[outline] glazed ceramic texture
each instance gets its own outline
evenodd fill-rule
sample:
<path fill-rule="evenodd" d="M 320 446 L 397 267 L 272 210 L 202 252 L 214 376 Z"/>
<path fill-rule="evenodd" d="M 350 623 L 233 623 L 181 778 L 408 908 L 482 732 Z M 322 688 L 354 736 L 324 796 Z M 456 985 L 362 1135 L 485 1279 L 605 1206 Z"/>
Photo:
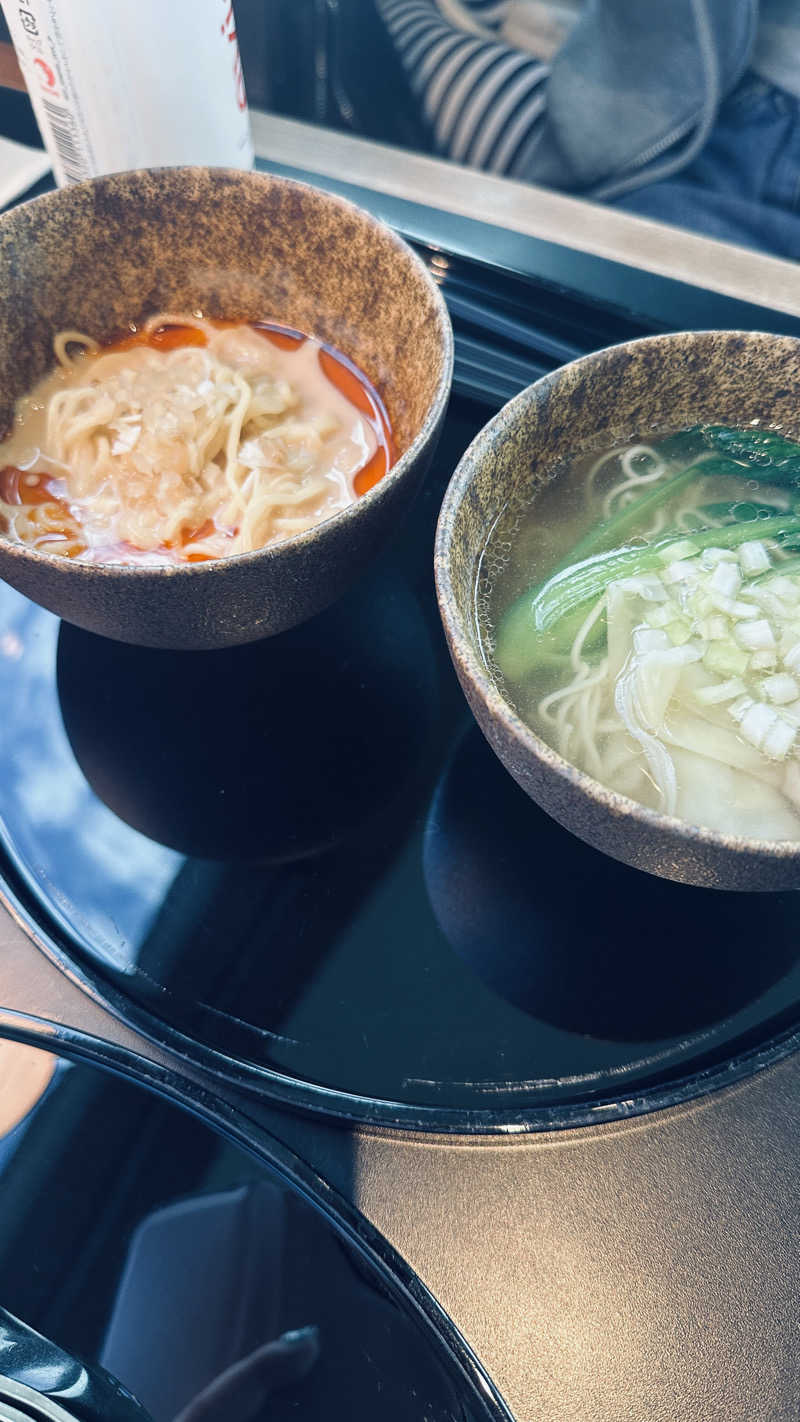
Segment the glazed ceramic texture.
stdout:
<path fill-rule="evenodd" d="M 391 230 L 348 202 L 303 184 L 267 175 L 217 169 L 184 168 L 134 172 L 106 177 L 51 193 L 15 208 L 0 218 L 0 430 L 7 433 L 15 403 L 53 363 L 52 340 L 59 329 L 78 328 L 107 341 L 126 334 L 130 325 L 164 309 L 238 320 L 269 319 L 310 333 L 344 351 L 368 376 L 385 399 L 400 458 L 379 484 L 334 518 L 269 549 L 204 563 L 153 568 L 83 563 L 32 550 L 0 536 L 0 576 L 24 594 L 78 626 L 126 642 L 161 648 L 211 648 L 257 640 L 302 622 L 335 600 L 402 520 L 431 460 L 445 412 L 452 375 L 452 332 L 442 297 L 421 261 Z"/>
<path fill-rule="evenodd" d="M 517 782 L 551 816 L 582 839 L 615 858 L 653 874 L 691 884 L 737 890 L 776 890 L 800 886 L 800 842 L 749 840 L 725 835 L 652 811 L 608 789 L 569 763 L 525 725 L 499 692 L 483 660 L 476 622 L 476 586 L 479 560 L 489 531 L 502 509 L 535 506 L 536 494 L 565 459 L 655 431 L 674 431 L 704 421 L 743 425 L 756 418 L 800 439 L 800 340 L 761 333 L 723 331 L 673 334 L 642 339 L 593 353 L 548 375 L 515 398 L 483 429 L 464 455 L 447 490 L 437 530 L 436 575 L 440 611 L 457 674 L 472 711 L 494 751 Z"/>

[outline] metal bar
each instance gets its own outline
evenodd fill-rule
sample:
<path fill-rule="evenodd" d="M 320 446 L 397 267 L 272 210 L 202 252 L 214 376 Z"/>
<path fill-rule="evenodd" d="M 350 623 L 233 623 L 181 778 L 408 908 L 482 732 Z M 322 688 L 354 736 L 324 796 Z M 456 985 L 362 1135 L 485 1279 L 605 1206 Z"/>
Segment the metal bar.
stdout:
<path fill-rule="evenodd" d="M 472 297 L 466 297 L 454 291 L 445 283 L 442 290 L 452 317 L 476 325 L 481 329 L 505 342 L 510 341 L 550 358 L 556 364 L 568 362 L 585 353 L 585 347 L 559 339 L 540 329 L 506 316 Z"/>
<path fill-rule="evenodd" d="M 800 330 L 800 281 L 795 263 L 640 218 L 569 196 L 256 110 L 252 114 L 256 153 L 260 166 L 302 177 L 361 201 L 377 214 L 413 238 L 544 281 L 581 292 L 590 300 L 675 326 L 734 325 L 796 331 Z"/>

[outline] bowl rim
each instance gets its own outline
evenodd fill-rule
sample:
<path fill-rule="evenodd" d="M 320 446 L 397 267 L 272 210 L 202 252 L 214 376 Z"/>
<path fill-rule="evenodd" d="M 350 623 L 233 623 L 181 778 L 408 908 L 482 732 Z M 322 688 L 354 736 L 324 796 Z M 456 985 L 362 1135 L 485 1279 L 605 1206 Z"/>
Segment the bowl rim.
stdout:
<path fill-rule="evenodd" d="M 36 566 L 48 566 L 56 572 L 75 577 L 112 577 L 116 580 L 154 580 L 198 578 L 226 567 L 247 567 L 256 562 L 267 564 L 277 562 L 290 551 L 306 549 L 335 525 L 353 523 L 368 516 L 412 470 L 435 433 L 449 401 L 454 367 L 454 337 L 448 309 L 441 290 L 421 257 L 388 223 L 346 198 L 311 183 L 259 170 L 190 165 L 124 170 L 44 193 L 0 215 L 0 233 L 15 213 L 41 204 L 49 206 L 60 201 L 64 193 L 95 191 L 100 187 L 152 175 L 223 178 L 253 186 L 265 184 L 307 193 L 346 214 L 353 215 L 390 242 L 399 257 L 415 270 L 432 300 L 439 330 L 442 366 L 424 421 L 411 443 L 375 485 L 344 508 L 299 533 L 262 548 L 200 562 L 151 565 L 84 561 L 38 550 L 0 535 L 1 553 Z"/>
<path fill-rule="evenodd" d="M 742 859 L 757 858 L 781 862 L 800 859 L 800 840 L 774 839 L 729 835 L 647 807 L 632 798 L 610 789 L 561 755 L 525 723 L 501 693 L 465 631 L 451 576 L 450 565 L 455 517 L 498 430 L 529 407 L 533 392 L 560 383 L 566 372 L 588 371 L 612 352 L 650 345 L 666 349 L 691 339 L 768 340 L 774 342 L 792 342 L 800 350 L 800 338 L 765 331 L 705 329 L 701 331 L 677 331 L 641 337 L 599 348 L 549 372 L 510 400 L 484 425 L 464 452 L 448 484 L 438 518 L 435 541 L 434 566 L 437 600 L 450 652 L 459 676 L 464 676 L 494 723 L 498 721 L 527 754 L 564 780 L 615 819 L 630 819 L 653 831 Z"/>

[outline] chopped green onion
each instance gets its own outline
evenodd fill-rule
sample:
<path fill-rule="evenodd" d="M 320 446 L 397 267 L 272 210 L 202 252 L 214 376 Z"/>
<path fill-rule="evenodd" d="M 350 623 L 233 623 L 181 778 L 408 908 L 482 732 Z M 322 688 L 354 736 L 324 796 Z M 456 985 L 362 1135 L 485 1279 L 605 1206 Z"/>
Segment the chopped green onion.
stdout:
<path fill-rule="evenodd" d="M 800 688 L 796 680 L 790 675 L 786 673 L 777 673 L 766 678 L 762 685 L 762 690 L 768 700 L 778 705 L 785 705 L 795 700 L 800 694 Z"/>
<path fill-rule="evenodd" d="M 752 603 L 741 600 L 731 600 L 728 609 L 730 616 L 742 620 L 751 620 L 757 618 L 759 613 L 759 608 Z"/>
<path fill-rule="evenodd" d="M 749 576 L 762 573 L 771 567 L 771 560 L 764 543 L 758 540 L 744 542 L 738 550 L 739 562 L 743 573 Z"/>
<path fill-rule="evenodd" d="M 705 549 L 734 550 L 753 539 L 753 522 L 702 530 L 690 538 L 670 536 L 643 546 L 621 546 L 561 567 L 542 584 L 526 593 L 508 610 L 499 628 L 496 647 L 497 661 L 507 676 L 515 678 L 524 675 L 542 660 L 543 655 L 567 651 L 592 603 L 602 597 L 611 583 L 653 572 L 665 564 L 692 563 Z M 800 515 L 787 513 L 757 520 L 760 538 L 790 548 L 800 547 Z M 730 600 L 716 609 L 743 620 L 749 617 L 757 620 L 757 609 L 741 601 L 731 605 Z M 585 650 L 601 643 L 605 633 L 605 618 L 600 618 L 593 628 Z M 719 595 L 707 595 L 713 600 L 696 610 L 699 616 L 709 615 Z M 800 570 L 800 557 L 788 561 L 781 570 L 784 574 Z"/>
<path fill-rule="evenodd" d="M 760 702 L 753 702 L 744 712 L 739 722 L 740 735 L 758 750 L 763 750 L 767 737 L 778 721 L 778 713 L 764 703 Z"/>
<path fill-rule="evenodd" d="M 670 600 L 656 605 L 648 609 L 647 618 L 650 626 L 657 629 L 665 628 L 679 614 L 676 604 Z"/>
<path fill-rule="evenodd" d="M 723 678 L 729 678 L 735 676 L 741 676 L 747 669 L 750 660 L 748 654 L 742 649 L 729 642 L 714 642 L 708 648 L 703 659 L 703 665 L 708 672 Z"/>
<path fill-rule="evenodd" d="M 680 554 L 688 549 L 692 554 L 700 553 L 707 546 L 737 547 L 747 540 L 752 527 L 746 524 L 735 524 L 727 527 L 713 529 L 694 535 L 691 541 L 670 539 L 640 547 L 625 547 L 598 554 L 559 571 L 549 578 L 531 597 L 530 606 L 534 631 L 542 632 L 556 625 L 566 613 L 599 597 L 611 582 L 653 569 L 661 563 L 674 561 L 676 552 Z M 785 515 L 762 521 L 760 531 L 763 537 L 786 542 L 800 542 L 800 516 Z"/>
<path fill-rule="evenodd" d="M 742 584 L 742 576 L 736 563 L 728 561 L 719 561 L 716 566 L 708 582 L 709 589 L 734 599 Z"/>
<path fill-rule="evenodd" d="M 733 628 L 734 636 L 741 647 L 750 652 L 774 647 L 775 643 L 774 635 L 769 620 L 761 619 L 739 622 Z"/>
<path fill-rule="evenodd" d="M 723 704 L 740 696 L 746 691 L 745 684 L 738 675 L 725 681 L 698 688 L 694 693 L 695 698 L 700 704 L 707 705 Z"/>
<path fill-rule="evenodd" d="M 686 644 L 690 639 L 692 635 L 692 624 L 688 619 L 681 617 L 667 625 L 666 632 L 672 644 L 678 646 Z"/>
<path fill-rule="evenodd" d="M 671 542 L 661 548 L 658 555 L 660 560 L 666 564 L 694 558 L 698 551 L 695 543 L 687 539 L 682 541 Z"/>
<path fill-rule="evenodd" d="M 711 547 L 704 550 L 700 559 L 703 568 L 708 571 L 712 570 L 721 562 L 736 562 L 736 553 L 731 550 L 717 547 Z"/>
<path fill-rule="evenodd" d="M 779 715 L 766 734 L 762 746 L 763 752 L 771 759 L 783 760 L 792 748 L 797 736 L 797 726 L 785 718 Z"/>
<path fill-rule="evenodd" d="M 648 627 L 639 627 L 634 629 L 633 636 L 634 649 L 637 654 L 643 655 L 653 651 L 664 651 L 670 646 L 670 640 L 666 632 Z"/>
<path fill-rule="evenodd" d="M 728 629 L 728 623 L 727 618 L 719 614 L 714 614 L 713 616 L 707 617 L 702 621 L 700 631 L 707 641 L 727 639 L 729 634 Z"/>
<path fill-rule="evenodd" d="M 767 582 L 778 575 L 784 577 L 794 575 L 800 573 L 800 557 L 791 558 L 783 560 L 775 569 L 760 575 L 754 579 L 754 583 L 763 584 Z"/>
<path fill-rule="evenodd" d="M 767 585 L 771 591 L 785 603 L 795 606 L 800 602 L 800 589 L 792 579 L 782 573 L 776 572 Z"/>
<path fill-rule="evenodd" d="M 693 583 L 697 581 L 701 570 L 698 558 L 682 558 L 671 562 L 666 566 L 662 574 L 662 581 L 668 585 L 683 583 Z"/>
<path fill-rule="evenodd" d="M 740 723 L 748 710 L 755 704 L 753 698 L 745 694 L 736 700 L 729 708 L 729 713 L 736 723 Z"/>
<path fill-rule="evenodd" d="M 669 598 L 661 579 L 656 573 L 645 573 L 638 576 L 620 581 L 619 585 L 626 592 L 637 594 L 649 602 L 663 602 Z"/>
<path fill-rule="evenodd" d="M 796 740 L 798 729 L 797 725 L 762 702 L 756 702 L 747 697 L 742 697 L 729 708 L 730 714 L 739 726 L 739 734 L 752 746 L 772 759 L 784 760 Z"/>

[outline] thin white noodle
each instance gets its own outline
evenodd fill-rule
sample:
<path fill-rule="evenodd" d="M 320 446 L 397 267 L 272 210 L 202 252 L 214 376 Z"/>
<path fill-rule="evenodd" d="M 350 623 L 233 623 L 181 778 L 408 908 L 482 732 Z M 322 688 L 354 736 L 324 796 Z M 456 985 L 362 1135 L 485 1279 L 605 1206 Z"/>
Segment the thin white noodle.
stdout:
<path fill-rule="evenodd" d="M 62 530 L 69 541 L 81 540 L 92 549 L 120 543 L 145 554 L 185 547 L 191 555 L 215 557 L 245 552 L 307 529 L 354 500 L 353 474 L 378 446 L 374 432 L 319 370 L 313 341 L 307 347 L 306 379 L 309 403 L 278 370 L 283 358 L 248 326 L 220 328 L 198 317 L 161 311 L 143 323 L 145 336 L 162 327 L 188 326 L 203 332 L 205 343 L 153 349 L 143 344 L 104 354 L 94 339 L 75 329 L 58 332 L 53 347 L 63 376 L 48 376 L 40 405 L 40 456 L 23 458 L 24 467 L 50 477 L 58 471 L 58 493 L 71 512 L 56 502 L 29 506 L 0 504 L 3 523 L 22 541 L 34 541 Z M 342 450 L 345 463 L 338 465 L 335 451 Z"/>
<path fill-rule="evenodd" d="M 588 694 L 581 697 L 578 706 L 578 725 L 583 746 L 586 763 L 590 773 L 596 776 L 602 775 L 603 768 L 601 756 L 597 744 L 596 730 L 601 693 L 601 683 L 595 683 L 590 689 Z"/>
<path fill-rule="evenodd" d="M 577 698 L 595 683 L 600 683 L 606 679 L 608 672 L 607 659 L 605 659 L 591 677 L 585 664 L 582 672 L 578 673 L 568 685 L 550 693 L 539 701 L 536 712 L 544 719 L 553 721 L 550 715 L 550 708 L 569 697 Z"/>
<path fill-rule="evenodd" d="M 142 329 L 148 335 L 163 328 L 172 327 L 184 327 L 195 328 L 207 334 L 209 328 L 209 321 L 203 318 L 199 318 L 191 315 L 166 312 L 159 312 L 147 319 L 144 323 Z"/>
<path fill-rule="evenodd" d="M 628 449 L 621 455 L 620 462 L 625 479 L 613 487 L 605 497 L 602 507 L 602 518 L 610 517 L 613 506 L 622 494 L 633 491 L 662 479 L 667 472 L 668 466 L 649 445 L 636 445 Z M 636 473 L 632 466 L 634 459 L 646 458 L 653 462 L 654 467 L 650 473 Z"/>
<path fill-rule="evenodd" d="M 59 332 L 56 336 L 53 343 L 54 353 L 59 364 L 64 368 L 71 369 L 75 367 L 76 361 L 69 356 L 67 349 L 68 345 L 78 345 L 81 349 L 81 354 L 96 353 L 100 348 L 98 342 L 81 331 L 69 329 Z"/>
<path fill-rule="evenodd" d="M 610 462 L 619 456 L 625 446 L 618 446 L 599 457 L 591 466 L 586 476 L 585 495 L 587 505 L 592 507 L 595 495 L 595 482 L 602 469 Z"/>
<path fill-rule="evenodd" d="M 662 509 L 657 509 L 653 523 L 647 529 L 640 532 L 639 536 L 649 541 L 654 539 L 667 527 L 667 513 Z"/>
<path fill-rule="evenodd" d="M 574 671 L 577 673 L 587 665 L 583 662 L 582 653 L 586 638 L 605 609 L 607 601 L 605 592 L 591 610 L 582 624 L 574 640 L 570 653 L 570 661 Z"/>

